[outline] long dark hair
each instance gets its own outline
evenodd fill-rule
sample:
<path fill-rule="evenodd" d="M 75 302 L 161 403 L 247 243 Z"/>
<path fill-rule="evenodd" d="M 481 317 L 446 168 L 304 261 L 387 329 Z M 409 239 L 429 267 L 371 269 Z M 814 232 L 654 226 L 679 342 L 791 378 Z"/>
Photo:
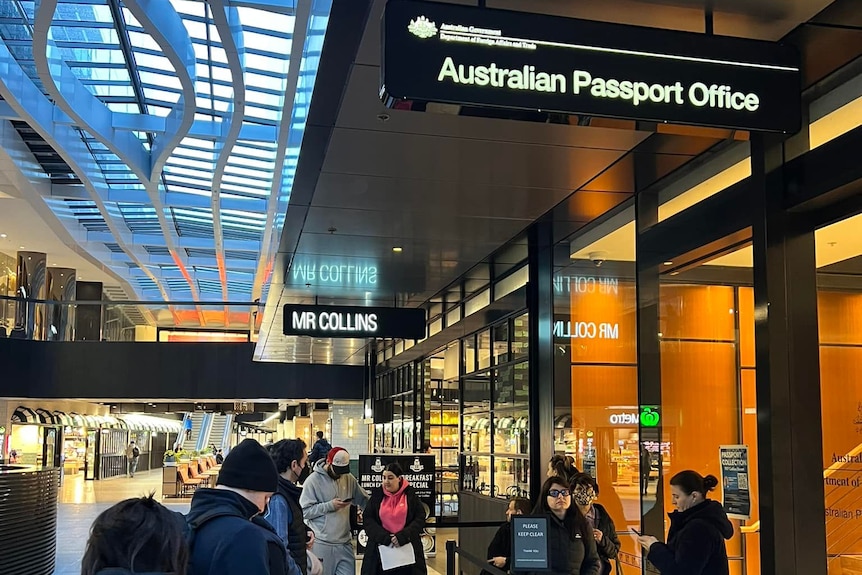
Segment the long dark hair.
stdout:
<path fill-rule="evenodd" d="M 132 572 L 163 572 L 178 575 L 186 575 L 189 551 L 184 532 L 184 520 L 182 515 L 169 510 L 154 500 L 152 492 L 148 497 L 134 498 L 122 501 L 101 513 L 93 523 L 82 562 L 81 575 L 94 575 L 103 569 L 114 568 L 125 569 Z"/>
<path fill-rule="evenodd" d="M 586 519 L 580 511 L 576 504 L 572 502 L 565 515 L 563 523 L 569 533 L 570 538 L 574 541 L 578 535 L 585 539 L 593 536 L 589 529 Z M 570 489 L 569 482 L 564 478 L 557 476 L 547 478 L 543 485 L 540 494 L 533 511 L 534 514 L 553 514 L 547 503 L 547 499 L 552 486 L 555 484 L 562 486 L 567 489 Z"/>

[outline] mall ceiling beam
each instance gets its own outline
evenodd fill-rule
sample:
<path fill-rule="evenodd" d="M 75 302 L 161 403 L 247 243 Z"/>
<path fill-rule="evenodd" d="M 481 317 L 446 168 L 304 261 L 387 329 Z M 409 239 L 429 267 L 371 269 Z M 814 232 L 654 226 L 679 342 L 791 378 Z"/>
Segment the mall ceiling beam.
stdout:
<path fill-rule="evenodd" d="M 274 176 L 270 193 L 263 236 L 264 239 L 258 265 L 258 269 L 252 289 L 252 298 L 261 299 L 264 283 L 271 279 L 273 252 L 281 239 L 274 234 L 277 228 L 276 221 L 281 212 L 288 209 L 290 194 L 284 195 L 284 189 L 289 183 L 284 181 L 284 170 L 296 96 L 303 58 L 290 58 L 284 98 L 284 105 L 278 128 L 276 143 L 277 143 Z M 301 54 L 305 44 L 312 10 L 313 0 L 297 0 L 296 5 L 294 32 L 291 41 L 291 54 Z"/>
<path fill-rule="evenodd" d="M 114 22 L 114 26 L 126 66 L 126 70 L 130 77 L 131 85 L 140 114 L 144 115 L 148 114 L 147 110 L 146 99 L 138 70 L 136 61 L 124 15 L 119 0 L 107 0 L 108 5 Z M 152 145 L 153 135 L 148 132 L 147 137 L 148 142 Z"/>

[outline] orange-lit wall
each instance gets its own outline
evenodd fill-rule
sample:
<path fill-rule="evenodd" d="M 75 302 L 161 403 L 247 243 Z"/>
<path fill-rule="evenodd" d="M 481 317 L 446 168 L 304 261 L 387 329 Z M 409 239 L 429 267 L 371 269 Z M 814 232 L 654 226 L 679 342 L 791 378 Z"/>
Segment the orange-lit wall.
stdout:
<path fill-rule="evenodd" d="M 818 311 L 820 346 L 821 401 L 824 463 L 825 502 L 827 510 L 826 525 L 830 575 L 860 573 L 858 555 L 862 555 L 862 451 L 862 336 L 862 294 L 841 292 L 819 291 L 818 296 Z"/>
<path fill-rule="evenodd" d="M 757 520 L 756 409 L 754 366 L 754 339 L 753 293 L 750 288 L 737 289 L 724 286 L 662 286 L 660 308 L 663 442 L 670 443 L 670 459 L 665 461 L 664 488 L 671 475 L 686 468 L 720 476 L 719 445 L 743 443 L 749 446 L 751 482 L 753 492 L 751 524 Z M 571 340 L 573 429 L 592 432 L 597 446 L 597 478 L 601 491 L 600 502 L 607 506 L 619 531 L 639 522 L 639 504 L 636 517 L 624 513 L 639 496 L 639 485 L 629 486 L 618 481 L 617 466 L 612 461 L 620 428 L 608 425 L 608 413 L 638 405 L 636 341 L 636 299 L 634 283 L 619 283 L 617 289 L 597 289 L 571 293 L 571 323 L 618 324 L 618 339 L 576 338 Z M 738 531 L 727 547 L 730 556 L 746 555 L 749 575 L 760 571 L 758 534 L 741 535 L 738 530 L 739 521 L 734 521 Z M 622 537 L 623 551 L 630 554 L 639 554 L 630 538 Z M 741 574 L 741 562 L 732 563 L 732 573 Z M 667 511 L 671 510 L 669 497 L 665 499 Z M 635 424 L 630 432 L 638 432 Z M 654 493 L 654 481 L 649 488 Z"/>

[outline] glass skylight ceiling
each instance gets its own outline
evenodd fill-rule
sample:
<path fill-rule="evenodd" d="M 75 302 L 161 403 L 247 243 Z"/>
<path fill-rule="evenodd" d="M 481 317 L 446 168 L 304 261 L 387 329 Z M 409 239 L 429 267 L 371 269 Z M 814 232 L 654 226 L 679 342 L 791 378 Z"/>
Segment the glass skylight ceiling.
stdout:
<path fill-rule="evenodd" d="M 54 197 L 45 201 L 76 237 L 85 237 L 82 246 L 104 261 L 146 300 L 251 301 L 266 295 L 265 274 L 281 234 L 331 6 L 331 0 L 209 0 L 172 0 L 144 3 L 132 0 L 8 0 L 0 2 L 0 70 L 10 70 L 9 78 L 0 77 L 0 92 L 19 114 L 68 161 L 82 181 L 90 199 Z M 57 102 L 59 110 L 48 120 L 39 116 L 40 106 L 50 106 L 49 99 Z"/>

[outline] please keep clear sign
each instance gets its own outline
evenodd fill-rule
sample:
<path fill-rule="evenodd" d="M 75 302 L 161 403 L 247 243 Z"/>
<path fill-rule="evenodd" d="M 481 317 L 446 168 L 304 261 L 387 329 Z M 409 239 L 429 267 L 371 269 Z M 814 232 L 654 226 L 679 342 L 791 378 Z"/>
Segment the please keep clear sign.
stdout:
<path fill-rule="evenodd" d="M 548 554 L 548 517 L 516 516 L 512 516 L 512 530 L 513 538 L 511 568 L 513 572 L 522 571 L 541 571 L 549 569 Z"/>

